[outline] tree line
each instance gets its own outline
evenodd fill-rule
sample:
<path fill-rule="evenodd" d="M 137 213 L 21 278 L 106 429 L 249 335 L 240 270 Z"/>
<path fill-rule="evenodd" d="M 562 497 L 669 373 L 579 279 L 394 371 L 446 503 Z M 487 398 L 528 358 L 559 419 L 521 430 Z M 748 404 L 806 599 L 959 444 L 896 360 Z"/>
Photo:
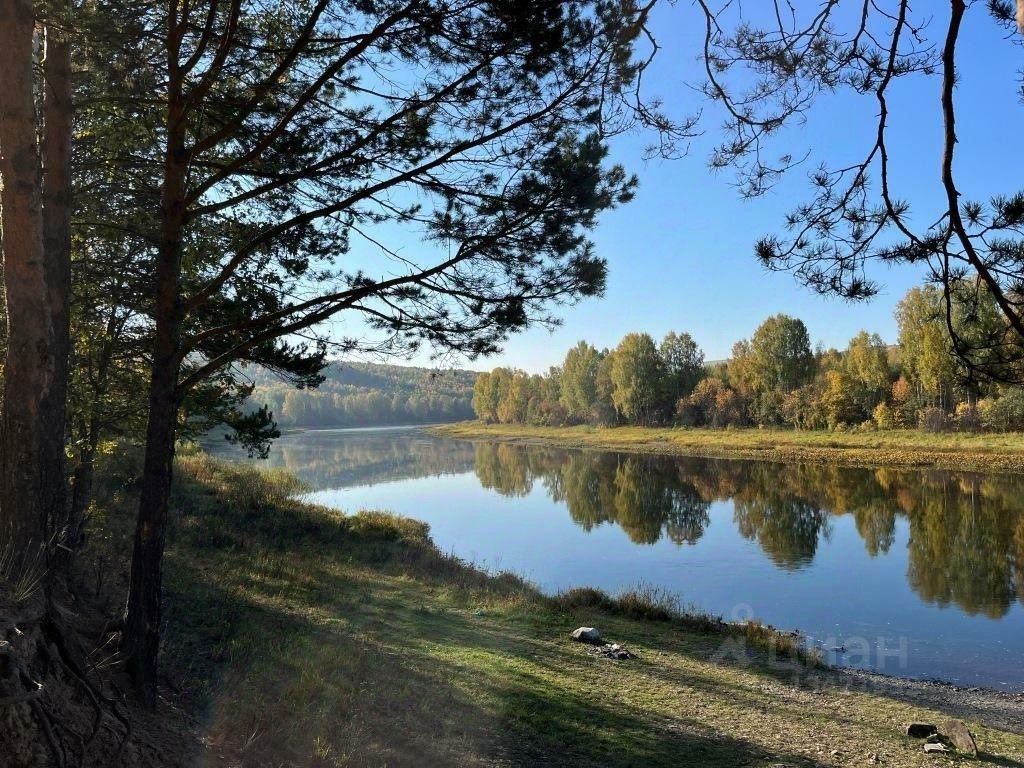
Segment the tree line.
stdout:
<path fill-rule="evenodd" d="M 367 363 L 346 362 L 330 364 L 323 372 L 324 380 L 316 389 L 297 389 L 266 374 L 257 375 L 253 392 L 249 399 L 251 407 L 267 407 L 274 415 L 275 420 L 281 427 L 353 427 L 448 422 L 472 418 L 471 397 L 476 373 L 463 370 L 437 371 L 425 368 Z"/>
<path fill-rule="evenodd" d="M 670 332 L 658 343 L 647 333 L 628 333 L 615 348 L 599 350 L 583 340 L 567 352 L 562 364 L 539 376 L 503 367 L 481 374 L 474 386 L 473 409 L 484 422 L 548 425 L 671 425 L 712 427 L 789 426 L 799 429 L 920 428 L 927 430 L 1000 431 L 1024 429 L 1024 388 L 979 380 L 956 353 L 947 325 L 951 321 L 962 336 L 993 334 L 1006 326 L 991 298 L 975 298 L 969 306 L 954 302 L 952 316 L 948 319 L 941 288 L 929 285 L 910 289 L 897 306 L 898 344 L 889 346 L 876 334 L 861 331 L 842 350 L 814 347 L 804 322 L 783 313 L 767 318 L 749 338 L 734 343 L 729 360 L 709 364 L 691 334 Z"/>

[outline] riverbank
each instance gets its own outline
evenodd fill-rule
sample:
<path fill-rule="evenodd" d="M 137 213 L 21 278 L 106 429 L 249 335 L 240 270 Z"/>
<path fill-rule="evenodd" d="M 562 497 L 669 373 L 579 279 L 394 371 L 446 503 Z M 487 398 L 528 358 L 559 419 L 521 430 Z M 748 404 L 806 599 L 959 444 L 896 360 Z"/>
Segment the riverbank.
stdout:
<path fill-rule="evenodd" d="M 848 466 L 929 468 L 959 471 L 1024 473 L 1024 433 L 997 434 L 927 433 L 914 430 L 899 430 L 852 432 L 824 432 L 750 428 L 718 430 L 697 428 L 594 427 L 590 426 L 554 427 L 485 424 L 481 422 L 461 422 L 429 428 L 432 433 L 450 438 L 491 440 L 562 447 L 702 457 L 748 459 L 781 462 L 815 462 Z"/>
<path fill-rule="evenodd" d="M 975 732 L 986 760 L 1006 766 L 1024 758 L 1024 697 L 839 672 L 808 666 L 766 649 L 774 635 L 756 630 L 748 634 L 708 619 L 676 617 L 670 602 L 636 594 L 614 601 L 590 589 L 549 598 L 511 574 L 489 575 L 438 551 L 422 523 L 371 511 L 347 516 L 293 499 L 295 480 L 282 473 L 224 464 L 200 455 L 179 459 L 166 572 L 168 626 L 162 658 L 171 695 L 161 700 L 194 713 L 179 746 L 182 765 L 598 766 L 767 766 L 863 765 L 875 754 L 884 766 L 933 765 L 918 742 L 900 734 L 903 722 L 963 717 Z M 132 527 L 130 494 L 114 494 L 98 515 L 93 554 L 123 561 Z M 624 644 L 636 657 L 622 662 L 600 658 L 568 636 L 573 627 L 596 626 L 609 641 Z"/>

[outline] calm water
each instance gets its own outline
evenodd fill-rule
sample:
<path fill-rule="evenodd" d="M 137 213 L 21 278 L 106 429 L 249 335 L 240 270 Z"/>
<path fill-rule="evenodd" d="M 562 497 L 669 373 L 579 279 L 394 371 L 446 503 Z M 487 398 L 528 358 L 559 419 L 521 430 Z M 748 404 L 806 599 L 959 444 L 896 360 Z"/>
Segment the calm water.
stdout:
<path fill-rule="evenodd" d="M 694 607 L 731 619 L 756 618 L 783 629 L 800 628 L 837 663 L 912 677 L 937 678 L 968 684 L 1024 691 L 1024 478 L 885 469 L 869 470 L 823 466 L 630 455 L 442 439 L 411 429 L 307 431 L 278 440 L 267 463 L 290 469 L 308 483 L 313 500 L 342 510 L 385 509 L 427 521 L 438 546 L 487 568 L 514 570 L 549 591 L 590 584 L 613 592 L 642 584 L 666 589 Z"/>

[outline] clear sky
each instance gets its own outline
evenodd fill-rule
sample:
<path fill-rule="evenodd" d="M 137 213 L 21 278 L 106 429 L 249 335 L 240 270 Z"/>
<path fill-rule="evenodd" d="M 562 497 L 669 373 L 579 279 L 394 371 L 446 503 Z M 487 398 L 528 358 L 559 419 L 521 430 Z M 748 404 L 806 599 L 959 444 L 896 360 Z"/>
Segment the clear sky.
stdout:
<path fill-rule="evenodd" d="M 803 319 L 814 342 L 842 348 L 860 328 L 879 333 L 889 343 L 897 340 L 893 309 L 904 292 L 923 278 L 920 269 L 878 267 L 871 275 L 884 285 L 881 294 L 868 303 L 853 304 L 814 295 L 788 274 L 766 272 L 752 255 L 757 237 L 781 231 L 785 213 L 809 195 L 805 175 L 826 157 L 831 164 L 860 160 L 871 144 L 877 110 L 873 97 L 831 96 L 821 101 L 806 124 L 780 139 L 779 152 L 809 147 L 817 153 L 772 192 L 759 200 L 741 201 L 728 172 L 712 173 L 705 164 L 721 119 L 688 84 L 700 83 L 703 19 L 687 0 L 662 6 L 653 20 L 653 31 L 663 47 L 652 71 L 645 76 L 649 94 L 662 96 L 666 113 L 682 116 L 703 108 L 705 136 L 695 139 L 686 158 L 644 162 L 641 153 L 652 137 L 643 133 L 617 138 L 611 157 L 639 175 L 640 187 L 635 201 L 605 215 L 593 236 L 599 253 L 610 262 L 606 296 L 563 310 L 564 325 L 553 333 L 537 328 L 513 338 L 502 354 L 469 364 L 479 370 L 505 364 L 538 373 L 560 362 L 569 346 L 582 338 L 599 347 L 613 346 L 629 331 L 646 331 L 657 339 L 670 330 L 691 332 L 710 360 L 726 358 L 734 341 L 749 336 L 764 318 L 780 311 Z M 1018 74 L 1022 61 L 1019 35 L 1013 39 L 989 17 L 983 3 L 975 2 L 966 15 L 961 40 L 961 81 L 957 93 L 960 142 L 956 168 L 962 194 L 971 200 L 1012 193 L 1022 188 L 1024 162 L 1015 141 L 1022 109 L 1018 93 Z M 896 197 L 907 200 L 923 221 L 938 210 L 941 131 L 939 109 L 939 75 L 899 85 L 889 97 L 892 114 L 889 144 Z M 948 15 L 947 2 L 916 3 L 918 12 L 935 12 L 927 32 L 940 46 Z"/>

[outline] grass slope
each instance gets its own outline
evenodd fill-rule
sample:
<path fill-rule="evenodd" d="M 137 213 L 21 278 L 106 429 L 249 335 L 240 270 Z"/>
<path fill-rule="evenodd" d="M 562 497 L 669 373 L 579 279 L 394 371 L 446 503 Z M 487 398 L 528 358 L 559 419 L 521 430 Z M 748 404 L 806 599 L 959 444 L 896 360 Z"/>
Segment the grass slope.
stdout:
<path fill-rule="evenodd" d="M 424 524 L 371 511 L 345 516 L 289 498 L 296 485 L 287 475 L 222 464 L 200 455 L 180 459 L 166 574 L 169 609 L 163 663 L 171 679 L 204 714 L 195 728 L 207 766 L 474 766 L 489 765 L 626 766 L 832 766 L 865 764 L 873 752 L 887 766 L 929 766 L 937 763 L 898 731 L 899 724 L 915 719 L 939 720 L 939 710 L 848 687 L 835 673 L 741 649 L 747 636 L 705 620 L 672 618 L 664 608 L 635 595 L 615 601 L 587 589 L 550 599 L 512 575 L 490 576 L 441 553 L 431 544 Z M 1024 757 L 1024 738 L 973 722 L 986 763 L 1016 766 Z M 569 639 L 569 631 L 582 623 L 597 626 L 608 639 L 626 644 L 638 657 L 622 663 L 597 658 Z M 105 543 L 124 555 L 130 520 L 128 495 L 96 512 Z"/>
<path fill-rule="evenodd" d="M 801 431 L 783 429 L 733 429 L 620 427 L 608 428 L 586 426 L 548 427 L 525 425 L 496 425 L 473 421 L 431 427 L 433 433 L 454 438 L 499 440 L 548 444 L 557 446 L 666 454 L 795 462 L 821 462 L 854 466 L 883 466 L 928 467 L 952 470 L 1024 473 L 1024 433 L 986 434 L 947 433 L 936 434 L 912 430 L 849 432 Z"/>

